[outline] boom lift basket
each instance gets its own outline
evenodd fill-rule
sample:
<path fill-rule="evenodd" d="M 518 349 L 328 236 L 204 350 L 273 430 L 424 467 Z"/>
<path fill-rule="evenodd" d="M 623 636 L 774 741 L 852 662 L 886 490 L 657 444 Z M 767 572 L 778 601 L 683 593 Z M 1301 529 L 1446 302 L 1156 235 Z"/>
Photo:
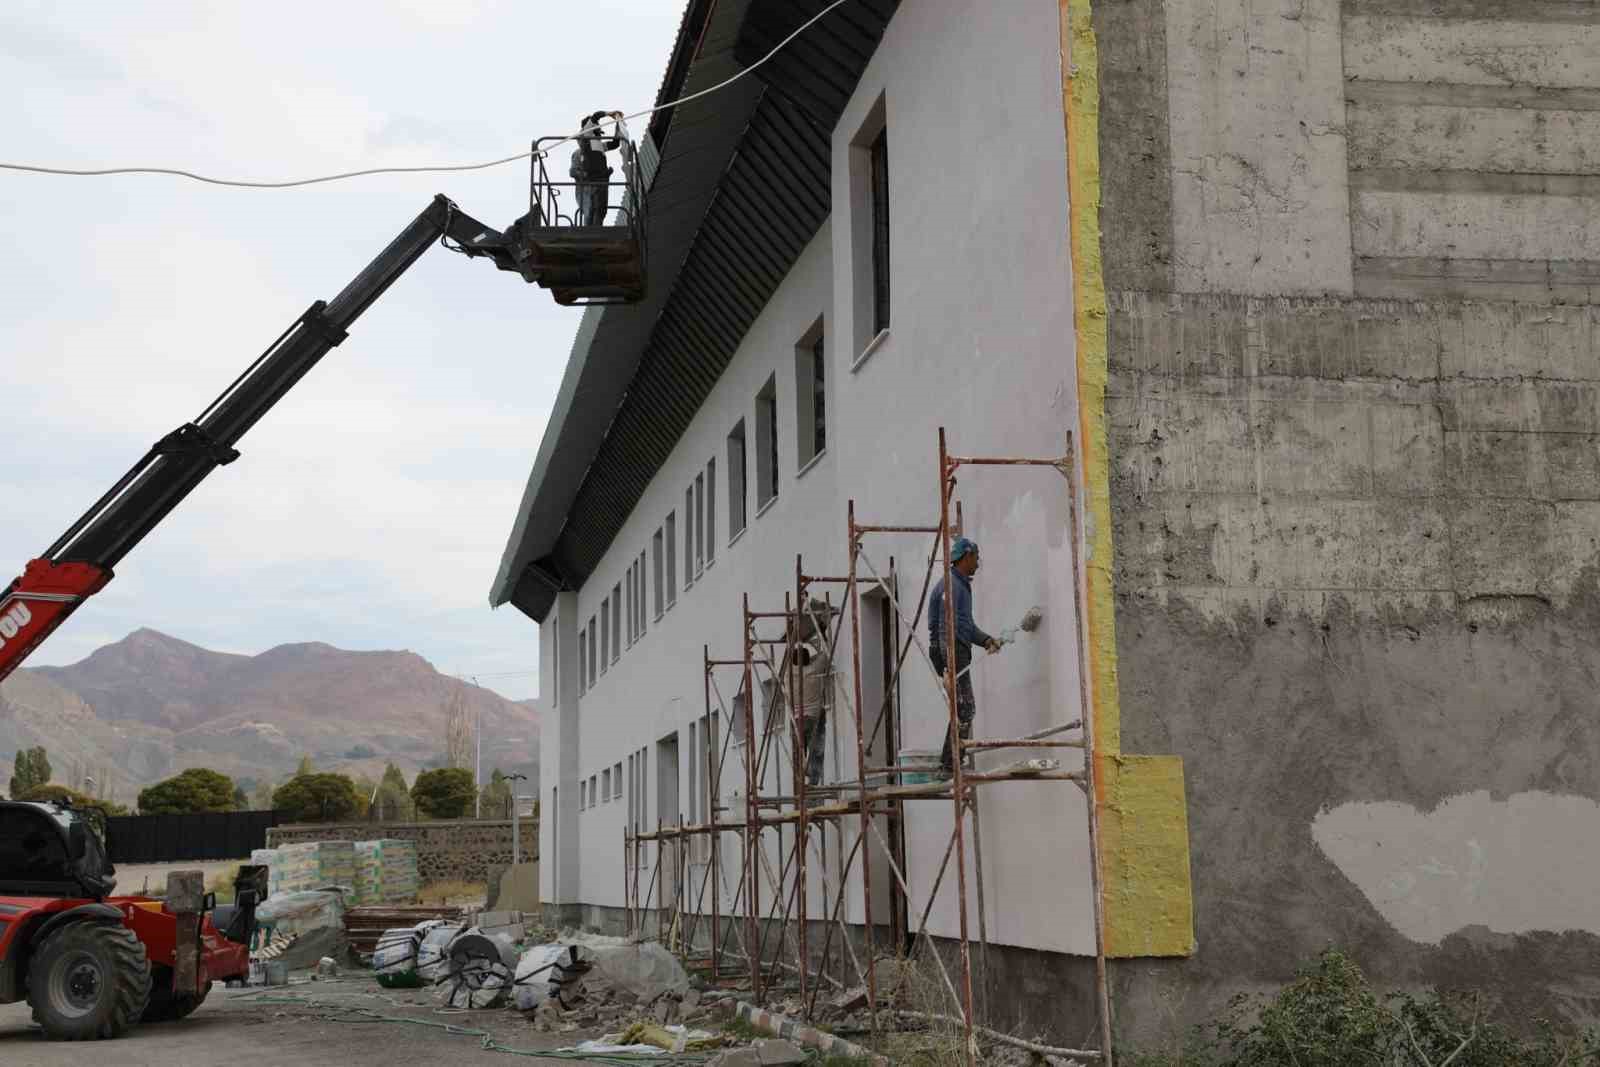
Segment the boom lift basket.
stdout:
<path fill-rule="evenodd" d="M 529 212 L 505 233 L 523 277 L 550 291 L 560 305 L 633 303 L 643 299 L 646 291 L 646 201 L 636 148 L 622 123 L 617 121 L 615 139 L 622 158 L 621 180 L 590 182 L 554 180 L 546 167 L 546 145 L 567 140 L 561 137 L 544 137 L 534 142 L 533 149 Z M 582 195 L 603 186 L 607 207 L 597 221 L 583 218 Z"/>

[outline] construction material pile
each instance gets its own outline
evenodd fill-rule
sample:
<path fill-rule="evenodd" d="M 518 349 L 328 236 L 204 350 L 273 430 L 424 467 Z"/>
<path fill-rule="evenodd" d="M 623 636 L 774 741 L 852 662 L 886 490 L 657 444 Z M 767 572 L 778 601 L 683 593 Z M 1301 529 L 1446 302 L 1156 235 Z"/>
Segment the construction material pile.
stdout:
<path fill-rule="evenodd" d="M 353 888 L 356 880 L 356 844 L 348 841 L 327 841 L 288 845 L 277 848 L 275 862 L 269 861 L 269 897 L 335 886 Z"/>
<path fill-rule="evenodd" d="M 419 887 L 419 879 L 416 846 L 414 842 L 402 840 L 375 840 L 355 842 L 354 904 L 361 905 L 408 903 L 415 900 Z"/>

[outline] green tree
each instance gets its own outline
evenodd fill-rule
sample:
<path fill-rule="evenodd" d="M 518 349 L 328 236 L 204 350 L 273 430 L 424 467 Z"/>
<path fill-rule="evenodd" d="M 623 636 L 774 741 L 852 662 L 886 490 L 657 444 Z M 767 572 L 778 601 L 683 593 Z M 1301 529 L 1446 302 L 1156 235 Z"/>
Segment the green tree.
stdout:
<path fill-rule="evenodd" d="M 333 822 L 352 818 L 357 810 L 357 797 L 353 782 L 347 775 L 328 773 L 313 773 L 296 776 L 273 793 L 272 807 L 285 813 L 290 820 L 296 822 Z"/>
<path fill-rule="evenodd" d="M 377 795 L 374 805 L 376 816 L 381 822 L 406 821 L 414 816 L 414 807 L 404 775 L 396 765 L 388 763 L 378 787 Z"/>
<path fill-rule="evenodd" d="M 191 768 L 140 791 L 138 805 L 141 814 L 185 814 L 228 811 L 236 809 L 235 786 L 228 776 L 206 768 Z"/>
<path fill-rule="evenodd" d="M 14 773 L 10 780 L 8 792 L 13 799 L 21 799 L 23 795 L 37 787 L 48 784 L 53 773 L 46 750 L 42 745 L 18 751 L 14 763 Z"/>
<path fill-rule="evenodd" d="M 354 786 L 357 797 L 357 816 L 361 818 L 367 818 L 377 789 L 377 784 L 365 775 L 357 775 L 354 780 Z"/>
<path fill-rule="evenodd" d="M 126 815 L 131 813 L 125 806 L 106 800 L 100 800 L 66 786 L 55 784 L 45 784 L 36 786 L 23 794 L 14 796 L 13 799 L 24 801 L 66 803 L 73 807 L 84 808 L 97 807 L 102 808 L 110 815 Z"/>
<path fill-rule="evenodd" d="M 504 776 L 497 767 L 492 773 L 490 781 L 484 785 L 481 795 L 481 813 L 484 818 L 502 819 L 511 817 L 511 806 L 513 802 L 513 783 Z"/>
<path fill-rule="evenodd" d="M 459 818 L 472 812 L 477 792 L 471 772 L 461 768 L 443 768 L 420 773 L 411 789 L 411 796 L 420 815 L 439 819 Z"/>

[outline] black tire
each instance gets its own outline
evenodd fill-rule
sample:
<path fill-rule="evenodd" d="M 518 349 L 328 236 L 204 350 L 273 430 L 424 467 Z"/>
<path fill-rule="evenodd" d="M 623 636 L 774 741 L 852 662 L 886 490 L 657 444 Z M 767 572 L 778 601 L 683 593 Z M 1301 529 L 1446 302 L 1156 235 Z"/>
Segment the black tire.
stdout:
<path fill-rule="evenodd" d="M 171 989 L 172 969 L 163 965 L 155 965 L 152 969 L 152 984 L 148 1003 L 141 1020 L 146 1023 L 169 1021 L 185 1018 L 199 1007 L 205 1000 L 209 992 L 209 986 L 197 994 L 174 996 Z"/>
<path fill-rule="evenodd" d="M 151 970 L 144 946 L 129 928 L 121 925 L 101 922 L 73 921 L 48 935 L 34 953 L 29 968 L 29 1000 L 34 1016 L 49 1038 L 57 1040 L 91 1040 L 119 1037 L 139 1021 L 145 1010 L 151 987 Z"/>

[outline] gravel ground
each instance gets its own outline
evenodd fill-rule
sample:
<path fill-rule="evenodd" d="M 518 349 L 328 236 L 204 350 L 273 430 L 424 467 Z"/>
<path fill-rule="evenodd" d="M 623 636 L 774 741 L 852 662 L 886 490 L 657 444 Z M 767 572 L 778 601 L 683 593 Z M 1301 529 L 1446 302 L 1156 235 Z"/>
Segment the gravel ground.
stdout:
<path fill-rule="evenodd" d="M 513 1064 L 555 1065 L 574 1061 L 541 1056 L 513 1057 L 483 1049 L 480 1037 L 451 1034 L 441 1027 L 361 1019 L 340 1010 L 353 1005 L 433 1024 L 450 1024 L 491 1032 L 499 1043 L 520 1050 L 549 1050 L 573 1044 L 598 1033 L 540 1034 L 517 1012 L 506 1010 L 440 1015 L 427 991 L 384 991 L 367 975 L 330 982 L 305 983 L 263 991 L 214 988 L 206 1003 L 186 1020 L 135 1027 L 126 1037 L 111 1042 L 79 1043 L 50 1042 L 31 1023 L 27 1004 L 0 1006 L 0 1063 L 10 1067 L 78 1067 L 86 1063 L 124 1067 L 181 1067 L 229 1063 L 259 1063 L 282 1067 L 335 1064 L 353 1067 L 496 1062 L 508 1067 Z M 276 1004 L 267 998 L 285 994 L 307 998 L 314 1004 Z"/>

